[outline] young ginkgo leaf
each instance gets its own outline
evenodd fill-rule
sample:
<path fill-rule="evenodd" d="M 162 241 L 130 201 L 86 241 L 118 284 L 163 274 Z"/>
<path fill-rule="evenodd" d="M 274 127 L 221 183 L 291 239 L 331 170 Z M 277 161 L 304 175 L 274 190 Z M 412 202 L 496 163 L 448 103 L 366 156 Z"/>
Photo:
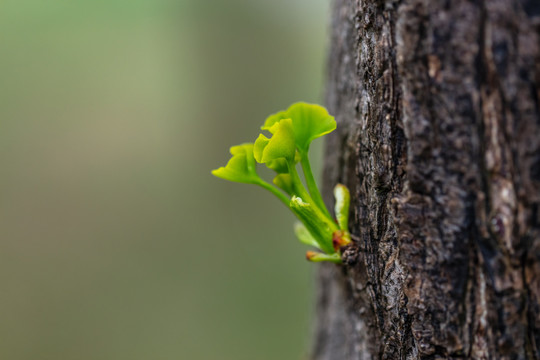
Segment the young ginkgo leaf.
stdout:
<path fill-rule="evenodd" d="M 274 114 L 273 114 L 266 118 L 264 125 L 260 128 L 263 130 L 266 130 L 273 134 L 274 129 L 273 126 L 274 125 L 281 120 L 287 118 L 291 118 L 287 116 L 287 111 L 280 111 Z"/>
<path fill-rule="evenodd" d="M 344 230 L 348 230 L 349 207 L 350 201 L 350 194 L 348 189 L 345 185 L 341 184 L 337 184 L 334 189 L 335 205 L 335 215 L 340 229 Z"/>
<path fill-rule="evenodd" d="M 270 160 L 265 163 L 266 166 L 274 171 L 279 174 L 285 174 L 289 172 L 288 164 L 285 158 L 280 158 L 278 159 Z"/>
<path fill-rule="evenodd" d="M 303 224 L 299 222 L 297 222 L 296 224 L 295 222 L 294 230 L 295 234 L 299 240 L 301 242 L 307 245 L 315 247 L 320 249 L 319 245 L 315 239 Z"/>
<path fill-rule="evenodd" d="M 326 254 L 315 251 L 307 251 L 306 255 L 306 259 L 309 261 L 314 262 L 332 262 L 338 264 L 342 263 L 340 255 L 338 253 L 330 254 Z"/>
<path fill-rule="evenodd" d="M 254 158 L 258 163 L 262 163 L 263 152 L 266 147 L 270 141 L 271 140 L 264 135 L 260 133 L 258 137 L 255 141 L 253 150 L 254 154 Z"/>
<path fill-rule="evenodd" d="M 254 149 L 255 158 L 257 162 L 264 163 L 278 159 L 284 158 L 289 162 L 294 162 L 296 151 L 293 129 L 291 119 L 283 119 L 272 126 L 273 132 L 273 136 L 269 139 L 261 133 L 255 142 Z"/>
<path fill-rule="evenodd" d="M 270 160 L 265 163 L 266 166 L 274 171 L 279 174 L 284 174 L 289 172 L 288 161 L 284 158 L 280 158 L 278 159 Z M 294 161 L 295 164 L 299 162 L 301 159 L 300 154 L 296 150 Z M 261 134 L 260 136 L 265 136 Z"/>
<path fill-rule="evenodd" d="M 276 124 L 281 122 L 284 118 L 290 118 L 292 122 L 296 145 L 301 152 L 307 152 L 310 144 L 314 139 L 329 133 L 336 129 L 336 123 L 334 117 L 328 114 L 327 110 L 321 106 L 302 102 L 298 102 L 290 106 L 286 111 L 282 111 L 272 115 L 266 119 L 265 124 L 260 128 L 269 131 L 274 134 Z"/>
<path fill-rule="evenodd" d="M 295 189 L 295 186 L 290 174 L 284 173 L 286 174 L 279 174 L 273 178 L 273 184 L 283 190 L 290 196 L 291 196 L 298 193 Z"/>
<path fill-rule="evenodd" d="M 225 167 L 221 167 L 212 171 L 212 174 L 217 177 L 227 180 L 235 182 L 256 184 L 260 183 L 261 179 L 256 172 L 256 165 L 253 153 L 254 144 L 248 143 L 230 147 L 230 153 L 233 155 Z"/>

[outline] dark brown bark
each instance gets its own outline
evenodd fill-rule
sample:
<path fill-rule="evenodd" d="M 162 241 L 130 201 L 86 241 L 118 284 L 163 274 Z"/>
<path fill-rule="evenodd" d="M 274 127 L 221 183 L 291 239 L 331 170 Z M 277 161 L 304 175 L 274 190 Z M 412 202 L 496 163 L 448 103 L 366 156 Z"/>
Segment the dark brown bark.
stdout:
<path fill-rule="evenodd" d="M 540 359 L 540 2 L 531 0 L 453 1 L 423 0 L 383 1 L 334 0 L 327 105 L 338 121 L 338 129 L 327 142 L 324 185 L 326 195 L 338 181 L 347 185 L 351 191 L 351 232 L 360 239 L 344 252 L 345 266 L 325 265 L 320 267 L 317 328 L 313 353 L 313 359 Z"/>

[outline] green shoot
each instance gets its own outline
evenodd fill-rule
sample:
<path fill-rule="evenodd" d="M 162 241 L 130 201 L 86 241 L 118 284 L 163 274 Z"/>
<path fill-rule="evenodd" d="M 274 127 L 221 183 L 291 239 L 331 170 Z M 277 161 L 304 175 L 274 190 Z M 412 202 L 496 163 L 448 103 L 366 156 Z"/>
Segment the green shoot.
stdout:
<path fill-rule="evenodd" d="M 324 108 L 318 105 L 303 103 L 295 103 L 286 110 L 279 112 L 268 117 L 261 129 L 270 132 L 270 138 L 261 133 L 254 142 L 231 147 L 230 151 L 233 156 L 225 166 L 212 171 L 213 175 L 231 181 L 259 185 L 275 195 L 294 213 L 301 223 L 296 225 L 295 232 L 300 241 L 321 251 L 308 251 L 306 258 L 312 262 L 328 261 L 341 264 L 341 248 L 352 241 L 348 229 L 348 217 L 350 197 L 348 189 L 339 183 L 334 190 L 336 201 L 335 209 L 336 219 L 332 218 L 324 203 L 311 170 L 308 155 L 310 145 L 313 140 L 331 132 L 336 128 L 336 121 Z M 257 162 L 276 172 L 272 185 L 261 178 L 256 171 Z M 302 168 L 307 188 L 301 180 L 296 168 L 298 162 Z"/>

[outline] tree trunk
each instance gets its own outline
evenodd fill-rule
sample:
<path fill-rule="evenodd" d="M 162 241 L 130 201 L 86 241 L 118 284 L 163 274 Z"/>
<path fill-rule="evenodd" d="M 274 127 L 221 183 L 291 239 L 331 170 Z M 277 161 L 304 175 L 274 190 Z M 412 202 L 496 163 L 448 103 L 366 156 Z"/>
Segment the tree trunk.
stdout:
<path fill-rule="evenodd" d="M 342 182 L 351 189 L 351 232 L 359 239 L 343 252 L 344 266 L 328 264 L 320 267 L 316 333 L 312 355 L 313 359 L 540 359 L 540 34 L 540 2 L 532 0 L 453 1 L 431 0 L 374 1 L 334 0 L 327 105 L 338 121 L 338 129 L 327 141 L 324 183 L 325 194 L 330 194 L 335 183 Z"/>

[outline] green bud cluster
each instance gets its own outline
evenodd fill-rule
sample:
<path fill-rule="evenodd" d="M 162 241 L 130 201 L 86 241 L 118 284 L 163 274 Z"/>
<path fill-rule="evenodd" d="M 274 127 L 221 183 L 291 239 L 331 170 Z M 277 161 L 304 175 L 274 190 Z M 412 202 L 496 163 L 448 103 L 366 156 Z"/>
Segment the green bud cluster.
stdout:
<path fill-rule="evenodd" d="M 261 129 L 268 132 L 270 136 L 260 134 L 254 143 L 246 143 L 229 148 L 232 156 L 226 166 L 213 170 L 212 174 L 220 178 L 231 181 L 258 185 L 274 194 L 293 212 L 300 221 L 295 227 L 295 233 L 300 241 L 315 248 L 319 251 L 307 251 L 306 258 L 311 261 L 329 261 L 341 264 L 340 248 L 351 242 L 348 227 L 348 217 L 350 197 L 348 189 L 344 185 L 338 184 L 334 191 L 336 202 L 335 210 L 336 218 L 332 218 L 324 203 L 311 170 L 308 155 L 310 145 L 313 140 L 331 132 L 336 129 L 336 121 L 323 106 L 299 102 L 292 105 L 285 111 L 281 111 L 268 117 Z M 272 184 L 262 179 L 256 172 L 257 164 L 263 164 L 276 173 Z M 304 176 L 306 187 L 301 180 L 297 170 L 299 162 Z"/>

